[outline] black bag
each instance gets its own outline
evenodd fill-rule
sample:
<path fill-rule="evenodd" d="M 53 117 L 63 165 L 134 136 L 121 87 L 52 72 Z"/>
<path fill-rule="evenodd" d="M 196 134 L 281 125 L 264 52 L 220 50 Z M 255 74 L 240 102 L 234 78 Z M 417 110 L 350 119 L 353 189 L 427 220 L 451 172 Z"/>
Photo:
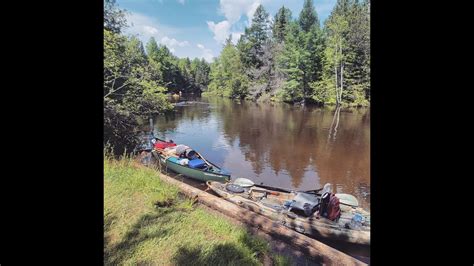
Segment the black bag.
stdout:
<path fill-rule="evenodd" d="M 290 206 L 291 206 L 292 211 L 294 209 L 298 210 L 303 211 L 305 216 L 310 216 L 316 211 L 319 204 L 319 199 L 316 195 L 308 193 L 298 192 L 294 198 L 293 201 Z"/>
<path fill-rule="evenodd" d="M 191 160 L 196 158 L 197 156 L 196 152 L 194 150 L 190 149 L 186 149 L 184 153 L 185 157 Z"/>

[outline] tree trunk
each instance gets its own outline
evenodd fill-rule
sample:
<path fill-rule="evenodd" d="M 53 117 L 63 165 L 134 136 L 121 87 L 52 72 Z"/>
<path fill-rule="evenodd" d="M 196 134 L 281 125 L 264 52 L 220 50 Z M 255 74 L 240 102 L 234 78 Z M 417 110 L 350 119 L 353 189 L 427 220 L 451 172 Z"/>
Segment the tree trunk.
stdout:
<path fill-rule="evenodd" d="M 335 69 L 335 83 L 336 99 L 336 104 L 339 105 L 339 99 L 338 84 L 337 67 L 337 44 L 336 42 L 335 56 L 334 54 L 335 63 L 334 61 L 335 67 L 334 65 Z"/>
<path fill-rule="evenodd" d="M 339 100 L 342 104 L 342 99 L 343 83 L 343 64 L 344 66 L 342 58 L 343 57 L 342 50 L 342 45 L 340 45 L 340 49 L 341 63 L 340 80 L 341 85 L 340 89 L 340 93 Z"/>
<path fill-rule="evenodd" d="M 340 102 L 342 102 L 342 98 L 343 86 L 343 73 L 344 65 L 342 61 L 341 64 L 340 79 L 341 86 L 340 89 Z"/>

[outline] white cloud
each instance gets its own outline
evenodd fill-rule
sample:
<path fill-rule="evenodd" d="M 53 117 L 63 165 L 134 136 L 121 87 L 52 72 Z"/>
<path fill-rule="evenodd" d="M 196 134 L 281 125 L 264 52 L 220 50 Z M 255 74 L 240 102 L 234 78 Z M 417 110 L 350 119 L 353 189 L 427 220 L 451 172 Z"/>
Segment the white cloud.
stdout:
<path fill-rule="evenodd" d="M 243 32 L 233 32 L 232 35 L 232 43 L 237 44 L 238 40 L 239 40 L 241 35 L 243 35 Z"/>
<path fill-rule="evenodd" d="M 224 44 L 226 39 L 231 35 L 232 37 L 232 43 L 237 44 L 238 41 L 243 32 L 233 32 L 229 29 L 231 29 L 231 25 L 228 21 L 224 20 L 216 24 L 215 22 L 211 21 L 207 21 L 208 27 L 214 34 L 214 38 L 218 43 L 223 44 Z"/>
<path fill-rule="evenodd" d="M 163 25 L 160 25 L 156 19 L 148 16 L 143 15 L 139 13 L 129 12 L 126 18 L 131 25 L 125 29 L 125 33 L 133 35 L 138 35 L 141 41 L 145 43 L 152 37 L 158 40 L 164 36 L 173 34 L 179 32 L 179 29 Z"/>
<path fill-rule="evenodd" d="M 187 41 L 180 42 L 173 38 L 170 38 L 166 36 L 165 36 L 161 39 L 161 43 L 169 47 L 175 47 L 177 46 L 182 47 L 189 46 L 189 42 Z"/>
<path fill-rule="evenodd" d="M 239 32 L 234 29 L 238 29 L 238 22 L 242 16 L 246 16 L 248 20 L 246 23 L 246 26 L 250 26 L 253 16 L 258 6 L 269 0 L 220 0 L 219 10 L 227 19 L 217 23 L 211 21 L 207 21 L 208 28 L 214 33 L 214 38 L 218 43 L 223 44 L 230 34 L 232 37 L 232 41 L 235 45 L 243 32 Z M 233 28 L 234 30 L 230 30 Z"/>
<path fill-rule="evenodd" d="M 250 22 L 256 9 L 260 4 L 264 2 L 264 0 L 220 0 L 220 10 L 230 23 L 233 24 L 240 19 L 242 15 L 246 15 Z"/>
<path fill-rule="evenodd" d="M 211 21 L 207 21 L 208 28 L 214 33 L 214 38 L 217 42 L 222 43 L 226 42 L 225 41 L 228 37 L 230 33 L 230 29 L 231 25 L 227 19 L 216 24 L 215 22 Z"/>
<path fill-rule="evenodd" d="M 206 49 L 204 45 L 198 43 L 196 46 L 201 50 L 201 55 L 200 57 L 205 59 L 208 62 L 212 62 L 214 58 L 213 54 L 211 49 Z"/>
<path fill-rule="evenodd" d="M 185 4 L 185 0 L 177 0 L 180 4 L 184 5 Z"/>
<path fill-rule="evenodd" d="M 255 12 L 258 7 L 261 3 L 258 1 L 257 1 L 253 3 L 250 7 L 246 13 L 248 20 L 248 24 L 250 27 L 252 19 Z"/>
<path fill-rule="evenodd" d="M 172 53 L 174 53 L 178 50 L 178 52 L 182 52 L 178 48 L 189 46 L 191 44 L 187 41 L 179 41 L 175 38 L 169 37 L 182 31 L 183 29 L 176 28 L 160 24 L 158 22 L 155 18 L 151 17 L 138 13 L 133 12 L 129 12 L 127 16 L 127 20 L 131 25 L 125 31 L 126 34 L 137 35 L 140 40 L 146 45 L 150 38 L 154 37 L 156 41 L 162 44 L 167 46 Z"/>
<path fill-rule="evenodd" d="M 149 34 L 152 35 L 156 34 L 158 33 L 158 29 L 154 27 L 145 25 L 146 26 L 143 26 L 144 31 Z"/>

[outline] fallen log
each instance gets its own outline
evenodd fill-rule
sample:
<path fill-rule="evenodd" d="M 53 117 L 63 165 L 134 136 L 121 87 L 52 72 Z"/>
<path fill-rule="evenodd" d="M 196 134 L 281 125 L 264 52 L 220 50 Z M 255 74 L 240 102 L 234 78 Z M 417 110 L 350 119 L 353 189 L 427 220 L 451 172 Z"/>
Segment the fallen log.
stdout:
<path fill-rule="evenodd" d="M 197 199 L 201 203 L 219 211 L 224 214 L 246 223 L 252 226 L 257 227 L 268 234 L 284 240 L 291 245 L 297 247 L 303 252 L 309 255 L 319 262 L 331 265 L 368 265 L 348 255 L 309 237 L 289 229 L 282 225 L 263 216 L 240 207 L 230 202 L 184 183 L 161 173 L 159 175 L 160 179 L 168 183 L 175 185 L 185 194 L 189 197 Z"/>

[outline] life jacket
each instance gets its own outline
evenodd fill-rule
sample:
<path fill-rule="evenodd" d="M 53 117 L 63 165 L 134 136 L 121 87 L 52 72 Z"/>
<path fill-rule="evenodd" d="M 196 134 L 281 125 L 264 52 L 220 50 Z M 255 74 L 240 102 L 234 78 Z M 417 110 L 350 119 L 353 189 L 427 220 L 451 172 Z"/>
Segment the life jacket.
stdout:
<path fill-rule="evenodd" d="M 339 198 L 336 197 L 335 194 L 331 193 L 324 193 L 322 197 L 320 209 L 319 213 L 324 217 L 328 219 L 333 221 L 337 221 L 340 218 L 341 214 Z"/>

